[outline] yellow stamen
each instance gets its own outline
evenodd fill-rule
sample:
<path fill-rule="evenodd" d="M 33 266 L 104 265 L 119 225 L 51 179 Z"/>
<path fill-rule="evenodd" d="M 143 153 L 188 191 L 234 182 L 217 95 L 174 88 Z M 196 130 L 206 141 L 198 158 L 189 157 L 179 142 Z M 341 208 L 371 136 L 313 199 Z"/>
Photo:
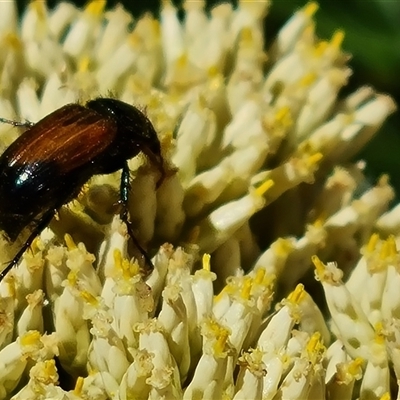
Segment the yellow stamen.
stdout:
<path fill-rule="evenodd" d="M 210 254 L 204 253 L 202 259 L 202 268 L 205 270 L 210 271 L 210 258 L 211 258 Z"/>
<path fill-rule="evenodd" d="M 252 42 L 253 40 L 253 33 L 251 29 L 247 27 L 245 27 L 241 30 L 240 35 L 240 41 Z"/>
<path fill-rule="evenodd" d="M 367 252 L 369 253 L 373 253 L 376 248 L 377 244 L 379 240 L 379 235 L 375 233 L 373 234 L 372 234 L 368 242 L 367 247 Z"/>
<path fill-rule="evenodd" d="M 188 58 L 186 53 L 184 53 L 176 60 L 176 64 L 177 68 L 186 68 L 186 67 L 188 63 Z"/>
<path fill-rule="evenodd" d="M 315 81 L 317 77 L 315 73 L 311 72 L 309 72 L 302 77 L 299 82 L 301 86 L 307 87 L 313 84 Z"/>
<path fill-rule="evenodd" d="M 290 128 L 293 124 L 293 120 L 291 111 L 289 107 L 287 106 L 283 106 L 276 111 L 275 116 L 275 121 L 284 128 Z"/>
<path fill-rule="evenodd" d="M 295 304 L 299 304 L 304 297 L 305 293 L 303 284 L 298 284 L 295 289 L 295 290 L 291 292 L 287 298 L 289 301 Z"/>
<path fill-rule="evenodd" d="M 77 283 L 78 279 L 77 272 L 75 271 L 70 271 L 67 277 L 68 283 L 71 287 L 75 287 Z"/>
<path fill-rule="evenodd" d="M 312 224 L 313 227 L 318 228 L 322 228 L 326 219 L 326 214 L 327 213 L 323 212 L 318 217 Z"/>
<path fill-rule="evenodd" d="M 319 5 L 315 2 L 310 2 L 304 6 L 302 10 L 307 16 L 312 17 L 317 11 L 319 7 Z"/>
<path fill-rule="evenodd" d="M 248 300 L 250 296 L 252 285 L 252 279 L 248 277 L 246 278 L 245 278 L 243 286 L 241 292 L 241 298 L 245 300 Z"/>
<path fill-rule="evenodd" d="M 326 268 L 324 264 L 322 262 L 318 257 L 317 255 L 313 255 L 311 258 L 312 261 L 316 269 L 317 274 L 322 276 L 324 273 Z"/>
<path fill-rule="evenodd" d="M 90 63 L 91 60 L 90 59 L 88 56 L 84 56 L 79 60 L 78 67 L 78 71 L 81 72 L 85 72 L 89 71 Z"/>
<path fill-rule="evenodd" d="M 106 0 L 91 0 L 87 5 L 85 9 L 85 12 L 94 16 L 100 16 L 103 11 L 106 5 Z"/>
<path fill-rule="evenodd" d="M 387 240 L 382 242 L 382 247 L 381 247 L 379 256 L 381 260 L 385 260 L 388 257 L 389 253 L 389 249 Z"/>
<path fill-rule="evenodd" d="M 222 353 L 225 351 L 226 345 L 229 335 L 228 331 L 222 328 L 220 328 L 217 339 L 216 343 L 214 345 L 214 350 L 217 355 Z"/>
<path fill-rule="evenodd" d="M 32 8 L 34 12 L 36 12 L 37 15 L 39 19 L 44 20 L 46 17 L 46 2 L 41 0 L 33 0 L 30 5 Z"/>
<path fill-rule="evenodd" d="M 293 246 L 292 242 L 289 239 L 279 238 L 273 243 L 272 248 L 275 254 L 279 256 L 286 256 L 293 250 Z"/>
<path fill-rule="evenodd" d="M 71 235 L 67 234 L 65 234 L 64 239 L 67 247 L 69 251 L 76 249 L 77 247 L 77 246 L 74 241 Z"/>
<path fill-rule="evenodd" d="M 310 155 L 307 161 L 307 162 L 309 166 L 313 166 L 317 165 L 322 158 L 323 158 L 323 154 L 319 152 L 316 153 L 312 155 Z"/>
<path fill-rule="evenodd" d="M 262 196 L 273 186 L 274 186 L 274 182 L 272 179 L 268 179 L 268 180 L 264 182 L 259 186 L 258 186 L 256 190 L 256 194 L 261 197 Z"/>
<path fill-rule="evenodd" d="M 88 303 L 94 306 L 98 305 L 98 301 L 96 297 L 95 297 L 90 293 L 87 291 L 84 290 L 80 292 L 80 296 Z"/>
<path fill-rule="evenodd" d="M 73 391 L 75 395 L 79 396 L 83 393 L 82 392 L 84 381 L 83 377 L 78 377 L 76 381 L 75 387 Z"/>
<path fill-rule="evenodd" d="M 256 275 L 254 279 L 254 283 L 257 284 L 261 284 L 263 282 L 265 275 L 265 269 L 263 268 L 259 268 L 256 273 Z"/>
<path fill-rule="evenodd" d="M 348 370 L 351 375 L 356 376 L 359 374 L 360 374 L 360 369 L 364 363 L 364 359 L 357 357 L 356 359 L 349 364 L 349 366 Z"/>
<path fill-rule="evenodd" d="M 53 359 L 49 360 L 46 360 L 44 366 L 45 374 L 46 372 L 47 376 L 54 376 L 57 374 L 57 370 L 55 366 L 55 360 Z"/>
<path fill-rule="evenodd" d="M 343 42 L 345 35 L 344 31 L 340 30 L 339 30 L 335 32 L 330 42 L 331 46 L 335 47 L 336 48 L 340 48 Z"/>
<path fill-rule="evenodd" d="M 37 343 L 40 339 L 41 336 L 39 332 L 37 331 L 30 331 L 20 337 L 20 342 L 22 346 L 26 346 L 31 345 Z"/>
<path fill-rule="evenodd" d="M 122 270 L 122 264 L 123 260 L 121 252 L 119 249 L 115 249 L 113 253 L 114 263 L 116 269 L 118 269 Z"/>

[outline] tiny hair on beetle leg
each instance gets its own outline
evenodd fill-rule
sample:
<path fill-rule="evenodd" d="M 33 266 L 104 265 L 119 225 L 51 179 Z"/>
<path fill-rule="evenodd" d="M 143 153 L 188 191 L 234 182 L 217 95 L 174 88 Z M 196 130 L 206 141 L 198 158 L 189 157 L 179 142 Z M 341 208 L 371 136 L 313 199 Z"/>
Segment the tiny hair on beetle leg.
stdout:
<path fill-rule="evenodd" d="M 142 255 L 148 274 L 153 268 L 150 258 L 135 236 L 129 219 L 128 204 L 131 181 L 128 160 L 143 152 L 156 167 L 161 175 L 157 183 L 157 189 L 166 176 L 159 138 L 151 122 L 145 114 L 136 107 L 116 99 L 99 97 L 82 105 L 76 103 L 68 104 L 54 111 L 36 123 L 12 121 L 1 117 L 0 122 L 8 123 L 16 127 L 23 126 L 28 128 L 4 152 L 0 157 L 0 229 L 14 242 L 26 227 L 30 227 L 30 235 L 13 259 L 0 273 L 0 281 L 10 269 L 18 263 L 22 255 L 34 240 L 52 220 L 57 210 L 78 196 L 82 187 L 93 175 L 108 174 L 121 170 L 119 201 L 121 205 L 120 217 L 127 226 L 132 241 Z"/>

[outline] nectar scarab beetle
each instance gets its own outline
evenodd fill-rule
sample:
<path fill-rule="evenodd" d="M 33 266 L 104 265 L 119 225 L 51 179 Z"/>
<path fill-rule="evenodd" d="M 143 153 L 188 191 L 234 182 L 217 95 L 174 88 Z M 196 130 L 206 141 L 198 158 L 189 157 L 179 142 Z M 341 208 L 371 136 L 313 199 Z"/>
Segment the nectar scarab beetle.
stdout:
<path fill-rule="evenodd" d="M 160 183 L 164 176 L 164 168 L 159 139 L 151 122 L 138 108 L 118 100 L 110 98 L 98 98 L 87 102 L 85 105 L 75 104 L 68 104 L 53 112 L 35 124 L 16 122 L 0 118 L 0 122 L 9 123 L 15 126 L 26 126 L 28 129 L 10 145 L 0 157 L 0 229 L 14 242 L 25 227 L 31 226 L 30 235 L 23 246 L 5 269 L 0 272 L 0 280 L 16 264 L 38 234 L 48 225 L 58 209 L 76 197 L 82 187 L 93 175 L 111 173 L 122 169 L 120 188 L 121 218 L 127 225 L 129 234 L 151 268 L 151 261 L 134 236 L 128 220 L 127 206 L 130 184 L 130 173 L 127 161 L 142 152 L 159 168 L 161 174 Z"/>

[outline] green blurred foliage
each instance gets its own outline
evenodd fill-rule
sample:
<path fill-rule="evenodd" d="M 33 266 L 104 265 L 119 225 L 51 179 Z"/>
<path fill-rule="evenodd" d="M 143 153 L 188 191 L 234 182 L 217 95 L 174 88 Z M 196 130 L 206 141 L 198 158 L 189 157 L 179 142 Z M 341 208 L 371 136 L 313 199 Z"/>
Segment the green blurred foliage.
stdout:
<path fill-rule="evenodd" d="M 358 87 L 367 84 L 373 86 L 377 91 L 390 94 L 400 105 L 400 80 L 396 80 L 400 62 L 400 0 L 349 0 L 345 2 L 326 0 L 319 1 L 320 7 L 316 15 L 318 35 L 322 38 L 329 38 L 338 29 L 343 29 L 346 34 L 343 48 L 353 56 L 350 65 L 353 70 L 353 75 L 345 92 L 353 91 Z M 400 114 L 396 113 L 386 123 L 379 134 L 367 147 L 359 157 L 367 160 L 367 173 L 372 182 L 383 173 L 389 173 L 398 194 L 400 194 L 400 173 L 398 173 L 400 162 Z M 272 4 L 268 17 L 265 24 L 267 42 L 271 43 L 278 30 L 293 13 L 297 9 L 307 3 L 300 0 L 276 0 Z M 121 3 L 137 17 L 146 11 L 150 10 L 157 15 L 160 0 L 149 0 L 141 2 L 129 0 L 122 0 Z M 208 0 L 207 9 L 220 1 Z M 81 7 L 86 1 L 78 0 L 73 2 Z M 118 1 L 108 0 L 109 7 L 114 6 Z M 56 6 L 57 1 L 47 1 L 50 7 Z M 21 1 L 21 9 L 26 3 Z"/>

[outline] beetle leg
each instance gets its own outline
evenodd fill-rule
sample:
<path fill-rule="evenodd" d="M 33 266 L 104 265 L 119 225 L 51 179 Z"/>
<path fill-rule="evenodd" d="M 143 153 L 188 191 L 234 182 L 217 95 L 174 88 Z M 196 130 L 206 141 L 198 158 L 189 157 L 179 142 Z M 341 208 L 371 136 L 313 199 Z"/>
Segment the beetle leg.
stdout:
<path fill-rule="evenodd" d="M 34 229 L 26 241 L 23 246 L 14 257 L 12 261 L 8 265 L 5 269 L 0 272 L 0 282 L 4 277 L 13 267 L 17 265 L 20 259 L 24 253 L 30 246 L 35 238 L 47 227 L 54 216 L 56 210 L 49 210 L 43 215 Z"/>
<path fill-rule="evenodd" d="M 22 121 L 16 121 L 4 118 L 0 118 L 0 123 L 3 123 L 11 125 L 15 127 L 22 127 L 29 128 L 35 125 L 35 123 L 28 121 L 20 122 Z"/>
<path fill-rule="evenodd" d="M 120 198 L 119 202 L 122 208 L 120 213 L 120 217 L 122 221 L 126 224 L 128 233 L 137 249 L 139 250 L 148 266 L 146 273 L 147 276 L 155 268 L 150 258 L 147 253 L 139 243 L 134 234 L 131 223 L 128 217 L 128 203 L 130 187 L 130 169 L 126 161 L 123 166 L 121 175 L 120 192 Z"/>

